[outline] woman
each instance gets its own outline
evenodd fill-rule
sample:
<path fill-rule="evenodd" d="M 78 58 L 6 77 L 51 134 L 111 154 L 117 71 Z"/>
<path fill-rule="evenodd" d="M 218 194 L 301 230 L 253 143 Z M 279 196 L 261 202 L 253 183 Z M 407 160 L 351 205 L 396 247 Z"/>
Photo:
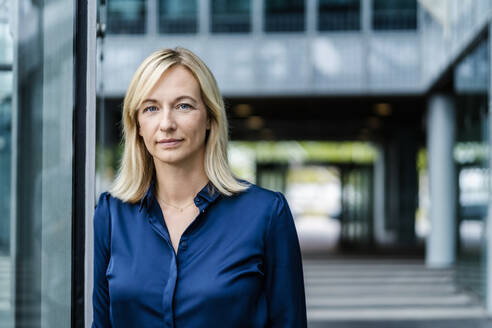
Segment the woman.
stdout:
<path fill-rule="evenodd" d="M 157 51 L 144 60 L 134 75 L 124 100 L 123 113 L 124 153 L 116 181 L 110 192 L 101 194 L 94 216 L 94 285 L 93 296 L 94 316 L 93 327 L 186 327 L 306 327 L 306 316 L 302 266 L 297 236 L 291 213 L 283 195 L 235 179 L 227 163 L 227 123 L 223 102 L 213 75 L 202 61 L 189 50 L 178 48 Z"/>

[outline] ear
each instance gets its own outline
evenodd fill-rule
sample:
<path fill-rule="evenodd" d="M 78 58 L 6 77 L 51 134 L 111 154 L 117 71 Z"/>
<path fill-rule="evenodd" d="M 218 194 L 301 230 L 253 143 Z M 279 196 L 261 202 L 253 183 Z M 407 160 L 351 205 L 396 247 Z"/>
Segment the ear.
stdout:
<path fill-rule="evenodd" d="M 210 118 L 207 118 L 207 124 L 206 129 L 209 130 L 211 129 L 211 122 Z"/>

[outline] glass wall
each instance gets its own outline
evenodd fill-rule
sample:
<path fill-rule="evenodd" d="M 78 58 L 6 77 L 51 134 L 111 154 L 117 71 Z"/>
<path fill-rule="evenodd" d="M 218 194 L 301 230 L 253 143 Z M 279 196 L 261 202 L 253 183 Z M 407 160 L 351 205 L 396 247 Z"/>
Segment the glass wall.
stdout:
<path fill-rule="evenodd" d="M 146 0 L 108 0 L 107 7 L 107 32 L 115 34 L 143 34 L 146 30 Z"/>
<path fill-rule="evenodd" d="M 319 5 L 318 12 L 318 30 L 323 31 L 337 31 L 360 30 L 360 0 L 319 0 L 318 5 Z"/>
<path fill-rule="evenodd" d="M 375 30 L 415 30 L 417 27 L 417 0 L 373 0 L 373 5 L 372 28 Z"/>
<path fill-rule="evenodd" d="M 346 165 L 340 167 L 341 171 L 342 192 L 341 195 L 341 246 L 348 249 L 355 247 L 367 248 L 373 242 L 373 213 L 372 204 L 373 176 L 373 169 L 372 165 Z"/>
<path fill-rule="evenodd" d="M 270 0 L 264 2 L 264 30 L 267 32 L 288 32 L 305 31 L 305 0 Z"/>
<path fill-rule="evenodd" d="M 173 34 L 196 33 L 198 29 L 197 17 L 198 13 L 198 7 L 197 0 L 159 0 L 159 32 L 162 33 Z"/>
<path fill-rule="evenodd" d="M 488 211 L 489 189 L 489 166 L 488 162 L 489 146 L 489 121 L 488 98 L 490 68 L 488 40 L 482 40 L 456 67 L 454 71 L 454 86 L 456 97 L 456 120 L 457 130 L 455 152 L 458 180 L 457 237 L 457 282 L 463 288 L 470 290 L 483 299 L 485 298 L 486 282 L 485 267 L 485 242 L 486 232 L 485 227 Z"/>
<path fill-rule="evenodd" d="M 11 150 L 11 124 L 12 82 L 12 59 L 13 55 L 12 40 L 9 27 L 7 14 L 3 15 L 0 12 L 0 195 L 10 195 L 10 180 Z M 5 214 L 0 221 L 0 255 L 7 253 L 10 243 L 10 223 L 8 219 L 10 215 L 10 197 L 2 197 L 0 200 L 0 213 Z"/>
<path fill-rule="evenodd" d="M 3 244 L 0 256 L 0 327 L 28 327 L 65 328 L 71 326 L 72 208 L 73 129 L 74 93 L 74 38 L 75 14 L 74 1 L 68 0 L 34 1 L 20 0 L 12 2 L 14 8 L 9 8 L 10 24 L 0 24 L 0 62 L 2 70 L 0 74 L 0 154 L 1 176 L 0 217 L 2 237 L 5 241 L 5 232 L 9 233 L 8 242 Z M 8 204 L 12 204 L 9 215 L 5 215 Z"/>
<path fill-rule="evenodd" d="M 227 33 L 250 32 L 251 28 L 251 1 L 247 0 L 234 1 L 220 0 L 211 0 L 211 31 L 214 33 L 219 33 L 223 32 Z"/>

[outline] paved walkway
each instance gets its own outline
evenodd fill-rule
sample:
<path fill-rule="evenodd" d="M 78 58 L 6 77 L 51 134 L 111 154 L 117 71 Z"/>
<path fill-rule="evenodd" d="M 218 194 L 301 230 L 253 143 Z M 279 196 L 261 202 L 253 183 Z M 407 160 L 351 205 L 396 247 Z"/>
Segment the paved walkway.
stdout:
<path fill-rule="evenodd" d="M 364 321 L 360 322 L 356 321 L 328 322 L 321 322 L 311 323 L 307 326 L 310 328 L 488 328 L 492 327 L 492 321 L 481 319 L 467 319 L 465 320 L 428 320 L 406 321 L 378 321 L 370 322 Z"/>
<path fill-rule="evenodd" d="M 327 259 L 325 260 L 305 260 L 304 265 L 309 327 L 362 328 L 414 328 L 437 328 L 444 327 L 455 328 L 492 327 L 492 322 L 485 320 L 485 312 L 479 300 L 459 289 L 453 283 L 453 270 L 435 270 L 427 269 L 421 260 L 390 259 Z"/>

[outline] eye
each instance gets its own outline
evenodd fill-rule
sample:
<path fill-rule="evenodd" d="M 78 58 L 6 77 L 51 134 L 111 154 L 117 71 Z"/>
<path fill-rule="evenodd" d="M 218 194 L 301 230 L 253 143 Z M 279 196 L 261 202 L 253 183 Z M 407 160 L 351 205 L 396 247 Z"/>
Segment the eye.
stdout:
<path fill-rule="evenodd" d="M 185 103 L 181 103 L 177 105 L 176 108 L 182 110 L 189 110 L 193 108 L 190 104 Z"/>
<path fill-rule="evenodd" d="M 158 110 L 159 109 L 155 106 L 147 106 L 149 107 L 145 107 L 143 110 L 143 113 L 148 112 L 154 112 Z"/>

